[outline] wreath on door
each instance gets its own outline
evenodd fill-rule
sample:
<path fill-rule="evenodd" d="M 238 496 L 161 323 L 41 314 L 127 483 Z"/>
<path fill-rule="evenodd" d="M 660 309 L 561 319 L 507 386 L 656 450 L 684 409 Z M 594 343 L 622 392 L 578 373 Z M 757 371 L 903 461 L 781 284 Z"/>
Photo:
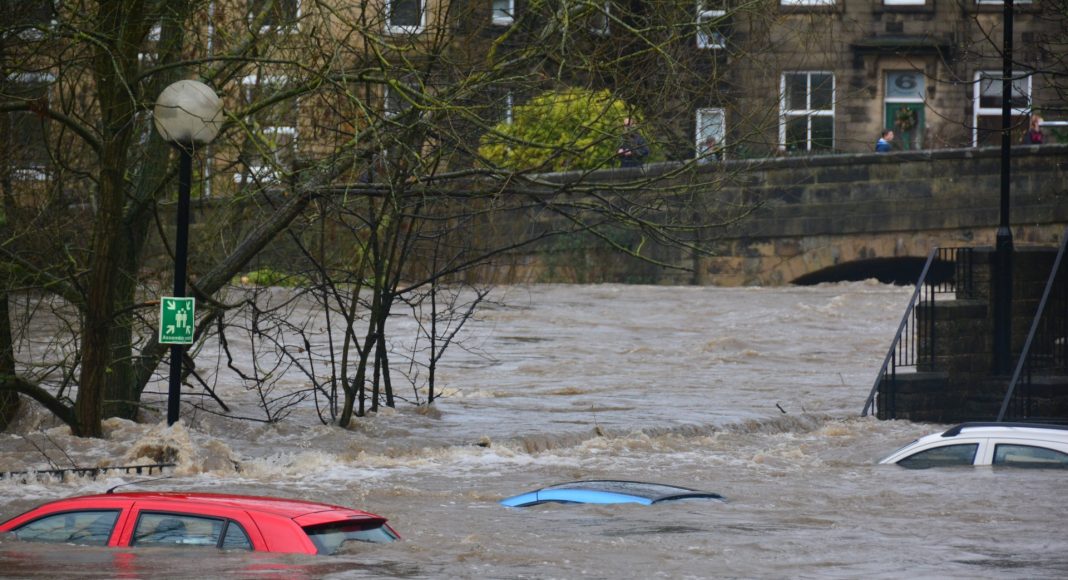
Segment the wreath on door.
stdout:
<path fill-rule="evenodd" d="M 901 132 L 905 132 L 909 131 L 915 127 L 917 123 L 917 116 L 915 111 L 910 107 L 906 106 L 897 110 L 895 117 L 895 125 Z"/>

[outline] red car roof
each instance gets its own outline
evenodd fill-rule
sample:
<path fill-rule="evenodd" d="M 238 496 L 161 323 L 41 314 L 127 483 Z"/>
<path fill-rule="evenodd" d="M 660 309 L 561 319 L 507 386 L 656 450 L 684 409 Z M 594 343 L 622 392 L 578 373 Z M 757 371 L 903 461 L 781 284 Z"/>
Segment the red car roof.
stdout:
<path fill-rule="evenodd" d="M 360 510 L 330 504 L 294 499 L 241 495 L 192 492 L 124 492 L 118 493 L 89 495 L 63 499 L 53 503 L 65 503 L 109 499 L 127 499 L 135 501 L 164 501 L 233 508 L 268 513 L 294 519 L 321 512 L 333 512 L 333 516 L 344 518 L 367 518 L 385 520 L 379 516 Z"/>

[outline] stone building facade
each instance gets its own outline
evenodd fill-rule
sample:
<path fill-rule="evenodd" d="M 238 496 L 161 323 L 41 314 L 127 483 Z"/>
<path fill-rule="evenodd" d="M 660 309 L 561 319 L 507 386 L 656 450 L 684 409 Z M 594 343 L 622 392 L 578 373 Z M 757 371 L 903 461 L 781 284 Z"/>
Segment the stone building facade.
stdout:
<path fill-rule="evenodd" d="M 719 105 L 709 105 L 711 111 L 694 110 L 695 148 L 700 150 L 701 117 L 721 116 L 726 129 L 718 129 L 743 157 L 758 156 L 770 149 L 793 155 L 817 151 L 850 152 L 871 151 L 883 128 L 896 130 L 895 149 L 922 149 L 982 146 L 1000 144 L 1003 4 L 996 0 L 766 0 L 752 5 L 728 5 L 718 14 L 724 40 L 715 48 L 727 89 Z M 1065 18 L 1051 2 L 1016 2 L 1013 21 L 1013 143 L 1019 143 L 1032 111 L 1050 121 L 1067 119 L 1065 87 L 1051 71 L 1064 68 Z"/>
<path fill-rule="evenodd" d="M 237 112 L 305 83 L 311 71 L 335 68 L 348 77 L 335 96 L 324 90 L 301 102 L 256 108 L 248 128 L 251 138 L 235 152 L 219 152 L 215 171 L 235 174 L 234 183 L 245 184 L 287 172 L 297 158 L 332 149 L 375 118 L 395 116 L 412 104 L 415 93 L 432 94 L 436 88 L 417 76 L 419 52 L 451 51 L 449 65 L 467 74 L 480 59 L 542 42 L 548 30 L 569 45 L 543 63 L 540 71 L 526 65 L 481 94 L 492 101 L 493 120 L 509 119 L 511 108 L 538 91 L 568 82 L 613 88 L 644 113 L 648 132 L 665 159 L 762 157 L 767 155 L 870 151 L 882 128 L 895 129 L 898 150 L 996 145 L 1000 129 L 1002 3 L 998 0 L 764 0 L 743 3 L 730 0 L 561 0 L 551 3 L 522 0 L 388 0 L 315 4 L 302 0 L 217 0 L 198 10 L 193 29 L 184 31 L 190 57 L 213 69 L 213 82 L 226 97 L 228 110 Z M 1014 141 L 1018 141 L 1029 115 L 1036 111 L 1050 121 L 1067 120 L 1065 86 L 1056 73 L 1064 73 L 1068 15 L 1055 3 L 1042 0 L 1017 0 L 1014 12 Z M 56 71 L 34 65 L 19 54 L 43 54 L 56 48 L 47 37 L 78 26 L 74 5 L 46 0 L 20 3 L 2 31 L 8 61 L 2 93 L 6 102 L 72 99 L 72 87 L 58 87 Z M 49 156 L 39 105 L 5 112 L 6 158 L 14 159 L 22 177 L 38 177 Z M 157 64 L 161 28 L 148 25 L 140 59 L 144 70 Z M 231 54 L 250 41 L 257 68 L 210 62 L 213 56 Z M 541 83 L 558 58 L 588 59 L 589 65 Z M 558 18 L 566 33 L 544 23 Z"/>

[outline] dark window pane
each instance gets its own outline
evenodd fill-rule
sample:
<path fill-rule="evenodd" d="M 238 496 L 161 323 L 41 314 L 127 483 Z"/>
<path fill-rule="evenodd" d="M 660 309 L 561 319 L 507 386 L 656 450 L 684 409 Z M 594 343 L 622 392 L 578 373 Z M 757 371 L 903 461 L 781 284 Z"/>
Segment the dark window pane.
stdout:
<path fill-rule="evenodd" d="M 511 93 L 505 90 L 490 90 L 488 93 L 491 100 L 486 110 L 486 116 L 487 124 L 492 125 L 503 122 L 508 123 L 512 123 L 513 107 L 513 99 Z"/>
<path fill-rule="evenodd" d="M 833 117 L 827 116 L 815 116 L 811 118 L 812 134 L 812 150 L 832 150 L 834 146 L 834 121 Z"/>
<path fill-rule="evenodd" d="M 972 465 L 978 447 L 977 443 L 969 444 L 947 445 L 920 452 L 898 461 L 898 465 L 909 468 L 919 469 L 937 467 Z"/>
<path fill-rule="evenodd" d="M 786 97 L 786 108 L 792 110 L 808 110 L 807 96 L 808 86 L 807 81 L 808 79 L 807 74 L 787 74 L 785 83 Z"/>
<path fill-rule="evenodd" d="M 53 20 L 54 14 L 52 2 L 47 0 L 3 0 L 0 4 L 4 14 L 5 26 L 22 27 L 49 26 Z"/>
<path fill-rule="evenodd" d="M 26 111 L 14 111 L 7 114 L 8 129 L 5 133 L 7 143 L 4 144 L 10 153 L 11 166 L 21 168 L 41 168 L 50 164 L 50 155 L 47 144 L 46 132 L 48 124 L 45 116 L 34 111 L 45 111 L 48 107 L 48 83 L 41 80 L 9 81 L 4 91 L 6 97 L 26 104 L 32 110 Z"/>
<path fill-rule="evenodd" d="M 593 10 L 588 20 L 588 25 L 591 32 L 601 35 L 610 33 L 609 4 L 606 3 Z"/>
<path fill-rule="evenodd" d="M 725 36 L 721 29 L 724 24 L 724 11 L 705 11 L 698 14 L 698 47 L 716 48 L 724 46 L 726 42 Z"/>
<path fill-rule="evenodd" d="M 32 541 L 69 543 L 102 546 L 107 544 L 119 513 L 119 510 L 68 512 L 48 516 L 23 525 L 14 531 L 15 536 L 21 540 Z"/>
<path fill-rule="evenodd" d="M 828 74 L 813 74 L 811 77 L 811 109 L 816 110 L 833 110 L 833 76 Z"/>
<path fill-rule="evenodd" d="M 224 520 L 196 516 L 160 513 L 143 513 L 138 519 L 131 543 L 138 546 L 187 546 L 218 547 Z"/>
<path fill-rule="evenodd" d="M 397 27 L 419 27 L 421 24 L 421 0 L 389 0 L 389 25 Z"/>
<path fill-rule="evenodd" d="M 785 144 L 788 151 L 803 151 L 808 149 L 808 121 L 807 117 L 801 116 L 787 119 L 786 128 L 786 140 Z"/>
<path fill-rule="evenodd" d="M 1005 465 L 1017 467 L 1046 468 L 1068 468 L 1068 454 L 1045 448 L 1024 445 L 998 444 L 995 448 L 993 465 Z"/>
<path fill-rule="evenodd" d="M 317 548 L 319 554 L 333 554 L 338 552 L 346 542 L 387 543 L 395 541 L 397 537 L 384 525 L 381 520 L 364 522 L 339 522 L 319 525 L 305 528 L 304 530 Z"/>
<path fill-rule="evenodd" d="M 230 521 L 227 526 L 225 535 L 223 540 L 222 549 L 227 550 L 252 550 L 253 547 L 246 533 L 238 523 Z"/>
<path fill-rule="evenodd" d="M 299 0 L 274 0 L 273 4 L 270 9 L 270 11 L 263 22 L 264 26 L 280 27 L 294 24 L 297 20 L 298 4 Z M 250 15 L 254 17 L 263 11 L 269 0 L 250 0 L 249 7 Z"/>

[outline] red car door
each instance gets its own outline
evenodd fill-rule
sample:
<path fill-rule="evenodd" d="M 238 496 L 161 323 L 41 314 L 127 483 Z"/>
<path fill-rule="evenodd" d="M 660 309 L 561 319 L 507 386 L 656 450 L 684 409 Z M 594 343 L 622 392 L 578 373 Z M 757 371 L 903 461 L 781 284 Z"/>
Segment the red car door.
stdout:
<path fill-rule="evenodd" d="M 118 538 L 118 546 L 154 546 L 213 547 L 220 546 L 227 549 L 250 549 L 258 551 L 267 551 L 267 544 L 249 514 L 243 510 L 179 500 L 166 501 L 136 501 L 130 509 Z"/>

